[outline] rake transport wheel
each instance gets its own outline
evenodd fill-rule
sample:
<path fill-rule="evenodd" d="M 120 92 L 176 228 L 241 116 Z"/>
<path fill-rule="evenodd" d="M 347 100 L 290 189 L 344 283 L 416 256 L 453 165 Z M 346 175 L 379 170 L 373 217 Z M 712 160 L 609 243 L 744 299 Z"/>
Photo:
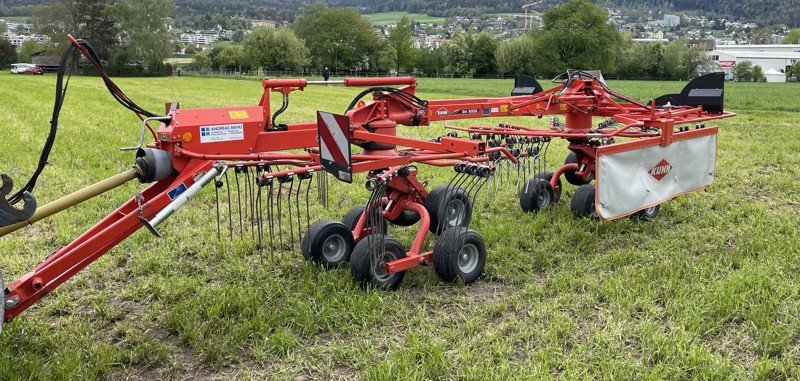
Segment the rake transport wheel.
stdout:
<path fill-rule="evenodd" d="M 354 248 L 350 259 L 351 273 L 354 280 L 363 288 L 371 286 L 378 289 L 389 290 L 394 290 L 399 287 L 405 275 L 405 271 L 398 272 L 393 274 L 387 274 L 385 270 L 381 268 L 381 264 L 399 259 L 405 258 L 406 252 L 401 243 L 395 239 L 384 235 L 382 243 L 380 235 L 373 235 L 363 239 Z M 377 253 L 375 263 L 370 259 L 374 253 Z M 383 248 L 380 247 L 383 242 Z"/>
<path fill-rule="evenodd" d="M 342 221 L 345 225 L 354 230 L 361 216 L 366 208 L 366 204 L 361 204 L 353 207 L 343 216 Z M 386 219 L 391 223 L 398 226 L 410 226 L 419 221 L 419 215 L 410 211 L 404 210 L 398 217 L 398 218 L 394 220 Z M 387 233 L 387 226 L 384 226 L 383 234 Z"/>
<path fill-rule="evenodd" d="M 578 186 L 591 183 L 595 175 L 590 175 L 585 178 L 576 175 L 576 171 L 572 170 L 564 171 L 564 177 L 567 181 L 569 183 L 573 185 Z M 564 163 L 567 164 L 578 163 L 578 161 L 575 152 L 570 152 L 567 156 Z"/>
<path fill-rule="evenodd" d="M 341 223 L 336 221 L 319 221 L 311 226 L 308 232 L 301 242 L 301 250 L 304 258 L 317 262 L 329 269 L 337 267 L 348 261 L 355 245 L 352 232 L 348 227 Z"/>
<path fill-rule="evenodd" d="M 560 200 L 563 188 L 562 182 L 560 176 L 558 180 L 557 179 L 558 190 L 554 189 L 554 193 L 553 204 Z M 552 171 L 542 171 L 535 174 L 534 178 L 541 178 L 546 180 L 550 182 L 554 174 Z"/>
<path fill-rule="evenodd" d="M 592 184 L 585 184 L 578 187 L 572 197 L 571 202 L 571 210 L 574 215 L 578 217 L 590 217 L 596 220 L 597 216 L 595 205 L 595 186 Z"/>
<path fill-rule="evenodd" d="M 648 221 L 654 219 L 658 214 L 660 209 L 660 205 L 656 205 L 649 208 L 643 209 L 632 215 L 632 217 L 641 221 Z"/>
<path fill-rule="evenodd" d="M 431 191 L 425 201 L 424 205 L 430 216 L 430 224 L 429 231 L 437 235 L 450 227 L 459 226 L 468 226 L 472 215 L 472 202 L 464 189 L 450 185 L 446 185 L 437 187 Z"/>
<path fill-rule="evenodd" d="M 435 271 L 442 281 L 451 282 L 461 279 L 467 284 L 474 282 L 480 277 L 484 270 L 487 254 L 484 242 L 481 236 L 476 232 L 463 227 L 454 227 L 445 230 L 435 243 L 433 254 L 433 263 Z"/>
<path fill-rule="evenodd" d="M 555 202 L 554 190 L 548 180 L 536 177 L 527 181 L 520 191 L 520 205 L 523 211 L 534 213 L 551 205 Z"/>

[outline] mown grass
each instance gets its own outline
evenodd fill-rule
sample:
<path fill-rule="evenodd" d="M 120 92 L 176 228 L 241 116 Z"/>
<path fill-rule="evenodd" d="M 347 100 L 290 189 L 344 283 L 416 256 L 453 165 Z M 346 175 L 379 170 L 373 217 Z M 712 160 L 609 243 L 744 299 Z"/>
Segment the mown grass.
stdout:
<path fill-rule="evenodd" d="M 567 204 L 574 187 L 567 186 L 565 197 L 552 209 L 534 216 L 520 212 L 513 188 L 493 190 L 479 199 L 473 227 L 484 236 L 489 252 L 485 278 L 470 286 L 440 283 L 431 268 L 412 269 L 399 292 L 362 291 L 351 282 L 348 269 L 325 271 L 303 261 L 295 251 L 261 261 L 252 241 L 217 242 L 213 190 L 206 190 L 161 227 L 164 240 L 139 231 L 10 324 L 0 338 L 0 379 L 210 378 L 271 379 L 408 379 L 800 379 L 800 244 L 798 228 L 800 205 L 797 85 L 729 83 L 726 106 L 740 115 L 720 122 L 718 179 L 711 188 L 666 203 L 655 221 L 643 223 L 625 220 L 608 223 L 574 219 Z M 130 167 L 133 155 L 116 150 L 135 141 L 138 128 L 135 117 L 115 103 L 97 78 L 73 78 L 63 112 L 57 144 L 35 194 L 42 203 Z M 0 151 L 1 170 L 22 183 L 32 171 L 48 128 L 55 77 L 15 77 L 0 73 L 0 125 L 4 131 Z M 67 243 L 142 188 L 133 183 L 0 240 L 0 268 L 9 280 L 21 275 L 56 248 Z M 158 111 L 165 101 L 180 100 L 184 108 L 256 104 L 261 92 L 258 82 L 199 78 L 118 79 L 118 84 L 139 104 Z M 510 91 L 511 80 L 422 79 L 420 93 L 426 98 L 504 95 Z M 341 111 L 358 89 L 325 87 L 294 94 L 285 121 L 311 120 L 316 110 Z M 333 187 L 329 209 L 313 206 L 317 218 L 339 218 L 349 207 L 365 201 L 368 193 L 359 185 Z M 611 82 L 612 87 L 642 100 L 682 88 L 679 82 Z M 422 168 L 422 178 L 434 185 L 449 180 L 449 170 Z M 446 132 L 439 126 L 401 129 L 408 136 L 434 137 Z M 566 155 L 563 142 L 552 144 L 550 161 L 557 164 Z M 413 230 L 394 228 L 389 232 L 408 246 Z M 542 127 L 544 120 L 517 120 Z"/>

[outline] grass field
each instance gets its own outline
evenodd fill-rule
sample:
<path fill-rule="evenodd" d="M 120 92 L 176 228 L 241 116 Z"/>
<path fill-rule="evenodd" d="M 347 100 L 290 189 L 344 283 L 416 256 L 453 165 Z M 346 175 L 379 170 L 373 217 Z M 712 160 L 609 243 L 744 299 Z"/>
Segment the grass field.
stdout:
<path fill-rule="evenodd" d="M 386 12 L 382 13 L 367 14 L 362 15 L 374 24 L 372 25 L 381 26 L 394 24 L 404 16 L 406 16 L 414 22 L 433 24 L 440 24 L 444 23 L 445 19 L 444 17 L 435 17 L 420 13 L 398 12 Z"/>
<path fill-rule="evenodd" d="M 513 186 L 478 199 L 473 227 L 485 237 L 489 253 L 485 278 L 469 286 L 440 283 L 431 267 L 413 269 L 397 292 L 363 291 L 352 283 L 348 269 L 325 271 L 291 253 L 261 262 L 252 242 L 217 242 L 213 211 L 214 192 L 208 188 L 159 228 L 166 237 L 158 240 L 143 230 L 129 238 L 7 326 L 0 338 L 0 379 L 355 379 L 562 379 L 779 380 L 800 378 L 800 193 L 797 85 L 789 84 L 728 84 L 726 106 L 739 116 L 719 122 L 718 179 L 711 188 L 665 203 L 658 218 L 646 223 L 624 220 L 607 223 L 572 218 L 567 201 L 575 188 L 568 185 L 560 204 L 535 216 L 521 213 Z M 63 111 L 58 140 L 36 192 L 41 204 L 130 167 L 134 155 L 117 150 L 134 142 L 139 129 L 135 117 L 115 103 L 98 78 L 73 78 Z M 56 77 L 13 76 L 0 73 L 0 170 L 22 183 L 32 173 L 48 128 Z M 21 276 L 55 248 L 64 245 L 143 188 L 133 183 L 0 240 L 0 267 L 8 280 Z M 126 93 L 147 109 L 160 110 L 165 101 L 178 100 L 187 108 L 257 104 L 261 91 L 258 81 L 182 78 L 118 79 Z M 285 120 L 312 120 L 316 110 L 341 111 L 359 89 L 322 87 L 295 93 Z M 508 95 L 512 80 L 423 79 L 420 88 L 423 98 Z M 368 194 L 359 183 L 334 185 L 329 210 L 316 206 L 314 216 L 338 219 L 350 206 L 364 202 Z M 611 87 L 641 100 L 682 89 L 681 82 L 613 82 Z M 446 133 L 441 124 L 426 128 L 402 128 L 402 134 L 432 137 Z M 422 168 L 422 178 L 434 185 L 448 181 L 449 171 Z M 551 163 L 559 163 L 566 153 L 564 142 L 555 142 L 550 151 Z M 408 246 L 413 230 L 392 228 L 389 233 Z M 545 120 L 523 119 L 541 127 Z"/>

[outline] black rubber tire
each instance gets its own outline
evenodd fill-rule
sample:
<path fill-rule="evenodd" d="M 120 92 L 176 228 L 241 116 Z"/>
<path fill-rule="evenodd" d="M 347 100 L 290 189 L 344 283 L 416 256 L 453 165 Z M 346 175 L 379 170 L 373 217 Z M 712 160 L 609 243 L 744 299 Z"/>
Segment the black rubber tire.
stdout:
<path fill-rule="evenodd" d="M 632 215 L 635 219 L 642 221 L 648 221 L 654 219 L 658 214 L 660 209 L 660 205 L 656 205 L 656 206 L 638 211 L 638 212 Z"/>
<path fill-rule="evenodd" d="M 373 287 L 377 289 L 390 290 L 396 290 L 400 285 L 405 275 L 405 271 L 399 272 L 387 277 L 383 277 L 376 273 L 376 267 L 373 267 L 371 261 L 371 254 L 375 246 L 380 244 L 380 236 L 375 235 L 362 239 L 354 248 L 350 258 L 350 264 L 352 279 L 363 288 Z M 405 258 L 406 252 L 401 243 L 395 239 L 384 235 L 383 240 L 385 247 L 385 254 L 388 254 L 393 260 Z"/>
<path fill-rule="evenodd" d="M 554 194 L 553 203 L 557 203 L 560 200 L 563 189 L 561 178 L 557 179 L 558 190 L 554 190 Z M 549 182 L 552 178 L 555 172 L 549 171 L 542 171 L 544 172 L 539 172 L 535 174 L 534 178 L 543 178 Z"/>
<path fill-rule="evenodd" d="M 326 220 L 316 222 L 311 225 L 306 233 L 301 240 L 301 252 L 303 256 L 306 260 L 311 260 L 313 259 L 310 253 L 310 248 L 311 241 L 310 237 L 314 236 L 321 227 L 325 225 L 336 221 Z"/>
<path fill-rule="evenodd" d="M 353 207 L 344 215 L 342 219 L 342 223 L 349 228 L 351 231 L 355 229 L 357 223 L 366 208 L 366 204 L 361 204 Z"/>
<path fill-rule="evenodd" d="M 445 231 L 436 241 L 433 252 L 433 263 L 435 271 L 441 280 L 447 282 L 453 282 L 460 278 L 466 285 L 475 281 L 483 274 L 487 255 L 485 244 L 481 236 L 473 230 L 468 230 L 464 227 L 453 227 Z M 461 258 L 462 254 L 468 255 L 470 258 Z"/>
<path fill-rule="evenodd" d="M 327 268 L 336 268 L 349 261 L 352 252 L 355 245 L 352 232 L 348 227 L 341 223 L 336 221 L 321 221 L 316 223 L 310 228 L 308 233 L 301 244 L 301 249 L 305 258 L 312 260 L 322 265 Z M 336 252 L 326 255 L 326 250 L 332 245 L 341 245 L 340 248 L 334 248 Z"/>
<path fill-rule="evenodd" d="M 592 184 L 585 184 L 578 187 L 572 197 L 571 202 L 571 210 L 574 215 L 578 217 L 586 217 L 597 218 L 595 206 L 595 186 Z"/>
<path fill-rule="evenodd" d="M 345 225 L 354 230 L 358 221 L 366 208 L 366 204 L 360 204 L 352 208 L 343 216 L 342 221 Z M 418 214 L 410 211 L 403 211 L 396 220 L 387 220 L 391 223 L 400 226 L 410 226 L 418 222 L 419 218 Z M 383 234 L 387 234 L 388 226 L 384 226 Z"/>
<path fill-rule="evenodd" d="M 520 206 L 524 212 L 528 212 L 535 213 L 552 205 L 554 201 L 554 191 L 549 181 L 543 178 L 536 178 L 527 180 L 526 182 L 520 190 Z"/>
<path fill-rule="evenodd" d="M 585 178 L 576 175 L 576 171 L 572 170 L 564 171 L 564 177 L 567 181 L 569 183 L 573 185 L 578 186 L 591 183 L 594 178 L 593 174 Z M 570 152 L 567 156 L 564 163 L 567 164 L 578 163 L 577 158 L 575 152 Z"/>
<path fill-rule="evenodd" d="M 408 210 L 404 210 L 398 217 L 398 218 L 393 220 L 389 220 L 389 222 L 395 225 L 400 226 L 411 226 L 415 224 L 420 220 L 420 216 L 416 213 L 412 211 Z"/>
<path fill-rule="evenodd" d="M 458 226 L 468 226 L 472 215 L 472 202 L 469 198 L 468 194 L 462 188 L 451 185 L 444 185 L 436 188 L 431 191 L 425 201 L 424 205 L 430 216 L 430 224 L 429 231 L 437 235 L 455 225 L 444 222 L 439 227 L 439 222 L 445 220 L 447 215 L 446 206 L 454 200 L 461 200 L 465 208 L 464 214 Z"/>

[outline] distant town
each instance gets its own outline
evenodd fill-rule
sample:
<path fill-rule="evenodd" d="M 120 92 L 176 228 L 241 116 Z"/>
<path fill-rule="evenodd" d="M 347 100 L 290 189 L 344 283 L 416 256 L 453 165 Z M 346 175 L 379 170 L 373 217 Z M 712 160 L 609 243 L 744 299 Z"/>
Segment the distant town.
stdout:
<path fill-rule="evenodd" d="M 749 60 L 764 68 L 768 81 L 771 73 L 777 82 L 779 75 L 800 60 L 800 45 L 784 43 L 790 28 L 785 25 L 766 26 L 742 20 L 715 19 L 688 14 L 668 14 L 657 11 L 645 12 L 606 8 L 609 23 L 636 42 L 645 43 L 660 41 L 666 43 L 683 37 L 688 38 L 690 46 L 701 46 L 727 75 L 731 76 L 731 69 L 737 61 Z M 424 22 L 416 21 L 412 13 L 414 48 L 441 48 L 457 31 L 471 30 L 477 32 L 488 32 L 504 42 L 517 38 L 542 25 L 541 13 L 532 11 L 527 13 L 504 14 L 490 14 L 472 18 L 459 16 L 444 18 L 420 17 Z M 276 22 L 271 20 L 243 19 L 229 24 L 235 29 L 229 29 L 222 25 L 203 30 L 177 26 L 168 22 L 169 31 L 174 35 L 174 52 L 176 56 L 189 55 L 202 51 L 219 41 L 241 42 L 254 28 L 263 26 L 276 27 L 289 26 L 289 21 Z M 20 47 L 28 41 L 46 42 L 49 37 L 35 33 L 34 24 L 27 22 L 0 19 L 0 27 L 5 26 L 3 36 L 13 45 Z M 392 22 L 374 22 L 374 30 L 385 37 L 394 26 Z"/>

